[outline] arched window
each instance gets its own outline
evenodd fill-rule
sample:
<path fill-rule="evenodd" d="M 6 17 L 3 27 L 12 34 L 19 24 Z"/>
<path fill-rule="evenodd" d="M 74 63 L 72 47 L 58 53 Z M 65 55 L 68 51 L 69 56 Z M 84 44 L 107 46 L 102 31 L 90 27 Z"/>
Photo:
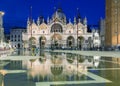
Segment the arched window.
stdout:
<path fill-rule="evenodd" d="M 62 26 L 59 24 L 54 24 L 53 26 L 52 24 L 51 31 L 52 32 L 58 32 L 62 33 L 63 31 Z"/>

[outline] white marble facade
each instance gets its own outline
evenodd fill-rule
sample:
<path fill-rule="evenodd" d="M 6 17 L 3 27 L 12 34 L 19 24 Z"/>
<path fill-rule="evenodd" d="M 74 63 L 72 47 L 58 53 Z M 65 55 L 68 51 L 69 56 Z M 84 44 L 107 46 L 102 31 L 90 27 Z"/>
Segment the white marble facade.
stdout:
<path fill-rule="evenodd" d="M 46 21 L 46 23 L 43 17 L 42 21 L 41 23 L 41 19 L 38 17 L 37 21 L 35 22 L 33 19 L 32 22 L 30 18 L 28 18 L 27 25 L 27 32 L 23 33 L 22 32 L 23 44 L 24 48 L 28 48 L 32 46 L 42 48 L 74 48 L 85 49 L 94 47 L 98 47 L 100 46 L 100 42 L 99 33 L 95 30 L 94 30 L 91 32 L 87 32 L 87 19 L 86 17 L 83 19 L 75 17 L 73 23 L 72 22 L 70 18 L 68 23 L 65 15 L 62 10 L 63 9 L 57 9 L 53 14 L 51 18 L 49 16 Z"/>

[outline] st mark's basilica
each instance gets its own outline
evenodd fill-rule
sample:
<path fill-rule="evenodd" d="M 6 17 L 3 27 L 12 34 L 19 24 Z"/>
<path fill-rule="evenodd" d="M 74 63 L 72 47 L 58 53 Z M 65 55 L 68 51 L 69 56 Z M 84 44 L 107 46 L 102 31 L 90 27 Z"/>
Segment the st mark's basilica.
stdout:
<path fill-rule="evenodd" d="M 74 17 L 74 21 L 72 22 L 70 18 L 67 23 L 67 19 L 66 16 L 63 11 L 63 10 L 59 8 L 59 9 L 56 10 L 51 17 L 48 17 L 46 21 L 42 17 L 42 21 L 40 17 L 39 16 L 36 22 L 33 19 L 32 22 L 30 18 L 28 18 L 27 25 L 27 31 L 23 33 L 22 32 L 23 40 L 23 46 L 24 48 L 28 48 L 32 46 L 32 47 L 45 48 L 53 48 L 57 49 L 62 48 L 72 48 L 83 49 L 87 49 L 95 47 L 99 47 L 100 45 L 100 39 L 99 34 L 97 30 L 92 30 L 92 32 L 86 32 L 88 31 L 87 24 L 87 19 L 86 17 L 82 19 L 81 17 Z"/>

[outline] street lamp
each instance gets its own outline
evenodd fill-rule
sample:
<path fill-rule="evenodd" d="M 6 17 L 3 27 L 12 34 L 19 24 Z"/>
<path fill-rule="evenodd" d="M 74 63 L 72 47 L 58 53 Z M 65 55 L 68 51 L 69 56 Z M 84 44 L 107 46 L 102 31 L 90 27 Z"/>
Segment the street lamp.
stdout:
<path fill-rule="evenodd" d="M 4 39 L 4 35 L 3 22 L 3 18 L 2 18 L 5 13 L 2 11 L 0 11 L 0 39 L 1 45 L 3 43 Z"/>

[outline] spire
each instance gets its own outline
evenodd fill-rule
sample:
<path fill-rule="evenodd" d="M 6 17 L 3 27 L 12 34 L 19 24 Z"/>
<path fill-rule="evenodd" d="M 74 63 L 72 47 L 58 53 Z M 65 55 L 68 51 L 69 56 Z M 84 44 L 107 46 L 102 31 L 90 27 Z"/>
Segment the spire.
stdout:
<path fill-rule="evenodd" d="M 44 20 L 44 19 L 44 17 L 42 23 L 46 22 Z"/>
<path fill-rule="evenodd" d="M 87 18 L 85 17 L 83 21 L 83 24 L 86 25 L 87 25 Z"/>
<path fill-rule="evenodd" d="M 35 23 L 34 19 L 33 18 L 33 23 Z"/>
<path fill-rule="evenodd" d="M 74 24 L 76 24 L 76 17 L 74 17 Z"/>
<path fill-rule="evenodd" d="M 0 27 L 3 27 L 3 20 L 4 12 L 0 11 Z"/>
<path fill-rule="evenodd" d="M 56 10 L 56 18 L 58 18 L 58 12 Z"/>
<path fill-rule="evenodd" d="M 48 15 L 47 22 L 49 25 L 50 21 L 49 16 Z"/>
<path fill-rule="evenodd" d="M 39 17 L 40 23 L 40 25 L 43 21 L 43 18 L 45 17 L 41 16 Z"/>
<path fill-rule="evenodd" d="M 27 23 L 27 27 L 28 29 L 30 25 L 31 25 L 29 17 L 28 16 Z"/>
<path fill-rule="evenodd" d="M 27 23 L 28 26 L 30 24 L 30 20 L 28 16 Z"/>
<path fill-rule="evenodd" d="M 103 20 L 102 16 L 101 18 L 100 16 L 100 20 Z"/>
<path fill-rule="evenodd" d="M 81 18 L 80 12 L 78 7 L 77 9 L 77 17 L 78 19 Z"/>
<path fill-rule="evenodd" d="M 31 25 L 32 23 L 32 6 L 30 6 L 30 21 L 29 19 Z"/>
<path fill-rule="evenodd" d="M 69 23 L 71 23 L 71 17 L 69 20 Z"/>
<path fill-rule="evenodd" d="M 58 8 L 61 9 L 62 7 L 62 5 L 60 1 L 58 3 Z"/>
<path fill-rule="evenodd" d="M 40 25 L 40 21 L 39 16 L 37 20 L 37 25 Z"/>
<path fill-rule="evenodd" d="M 79 20 L 80 18 L 81 20 L 81 14 L 80 16 L 79 8 L 77 8 L 77 13 L 76 20 L 78 24 Z"/>
<path fill-rule="evenodd" d="M 78 23 L 82 22 L 81 21 L 80 17 L 78 20 Z"/>

